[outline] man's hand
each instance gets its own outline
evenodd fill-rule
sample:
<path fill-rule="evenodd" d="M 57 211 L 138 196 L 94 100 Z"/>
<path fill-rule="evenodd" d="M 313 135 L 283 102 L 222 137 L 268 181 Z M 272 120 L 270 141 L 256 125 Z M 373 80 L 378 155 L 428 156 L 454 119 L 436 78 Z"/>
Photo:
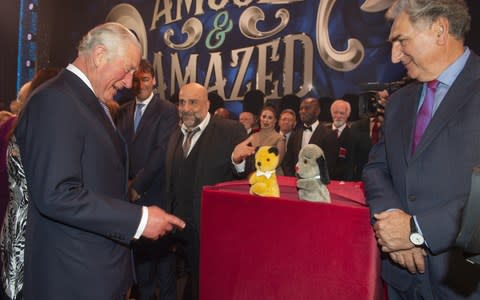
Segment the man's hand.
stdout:
<path fill-rule="evenodd" d="M 142 235 L 147 238 L 155 240 L 169 232 L 175 227 L 180 229 L 184 229 L 186 225 L 184 221 L 180 219 L 173 215 L 167 213 L 163 210 L 158 207 L 154 206 L 148 206 L 148 220 L 145 228 Z"/>
<path fill-rule="evenodd" d="M 131 188 L 129 190 L 130 201 L 133 202 L 135 202 L 142 197 L 137 193 L 135 189 Z"/>
<path fill-rule="evenodd" d="M 389 253 L 391 260 L 404 268 L 406 268 L 410 273 L 414 274 L 418 272 L 423 274 L 425 271 L 425 256 L 427 255 L 424 249 L 419 247 L 415 247 L 407 250 L 401 250 Z"/>
<path fill-rule="evenodd" d="M 133 203 L 137 201 L 137 200 L 141 198 L 141 197 L 133 187 L 133 180 L 129 180 L 128 183 L 128 193 L 129 201 Z"/>
<path fill-rule="evenodd" d="M 376 222 L 373 227 L 374 229 L 378 244 L 380 245 L 383 252 L 391 252 L 399 250 L 404 250 L 413 248 L 415 246 L 409 241 L 410 229 L 410 215 L 399 209 L 393 210 L 375 214 Z"/>
<path fill-rule="evenodd" d="M 235 147 L 233 152 L 232 155 L 232 159 L 235 164 L 239 164 L 240 163 L 247 157 L 251 155 L 255 154 L 255 147 L 251 146 L 250 142 L 250 138 L 247 138 L 246 140 L 240 143 Z"/>

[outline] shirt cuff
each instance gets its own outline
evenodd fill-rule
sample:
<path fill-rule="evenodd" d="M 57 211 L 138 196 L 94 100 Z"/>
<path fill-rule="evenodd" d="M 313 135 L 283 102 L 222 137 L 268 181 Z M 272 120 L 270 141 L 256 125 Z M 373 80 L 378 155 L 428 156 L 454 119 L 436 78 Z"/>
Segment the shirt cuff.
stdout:
<path fill-rule="evenodd" d="M 142 206 L 142 216 L 140 222 L 140 223 L 134 236 L 134 239 L 138 239 L 142 236 L 143 232 L 144 231 L 147 224 L 148 218 L 148 209 L 146 206 Z"/>
<path fill-rule="evenodd" d="M 237 173 L 241 173 L 245 171 L 245 168 L 246 160 L 244 160 L 238 164 L 236 164 L 233 160 L 232 158 L 232 163 L 235 168 L 237 172 Z"/>
<path fill-rule="evenodd" d="M 416 215 L 411 216 L 413 217 L 415 224 L 417 228 L 419 234 L 420 233 L 424 238 L 425 244 L 428 248 L 428 244 L 426 240 L 424 235 L 423 234 L 418 222 L 417 219 Z"/>

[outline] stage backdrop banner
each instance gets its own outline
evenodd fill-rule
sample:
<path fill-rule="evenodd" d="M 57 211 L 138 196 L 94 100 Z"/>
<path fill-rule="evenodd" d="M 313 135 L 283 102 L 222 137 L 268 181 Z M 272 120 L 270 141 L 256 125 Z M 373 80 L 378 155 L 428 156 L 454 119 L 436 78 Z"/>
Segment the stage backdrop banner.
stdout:
<path fill-rule="evenodd" d="M 43 0 L 41 8 L 49 18 L 40 18 L 46 39 L 47 48 L 52 48 L 43 60 L 56 61 L 60 65 L 75 56 L 75 47 L 79 39 L 89 28 L 106 21 L 120 22 L 130 28 L 139 38 L 143 47 L 143 56 L 153 62 L 157 73 L 158 91 L 163 98 L 170 98 L 184 83 L 196 81 L 203 84 L 211 91 L 215 91 L 227 101 L 241 100 L 248 90 L 258 89 L 264 92 L 267 99 L 279 99 L 288 94 L 294 94 L 300 97 L 309 96 L 321 97 L 326 96 L 341 97 L 345 94 L 359 93 L 361 82 L 387 82 L 400 79 L 404 68 L 390 64 L 390 46 L 387 40 L 390 26 L 384 16 L 386 8 L 391 4 L 391 0 L 169 0 L 103 1 L 68 1 L 68 6 L 59 0 Z"/>

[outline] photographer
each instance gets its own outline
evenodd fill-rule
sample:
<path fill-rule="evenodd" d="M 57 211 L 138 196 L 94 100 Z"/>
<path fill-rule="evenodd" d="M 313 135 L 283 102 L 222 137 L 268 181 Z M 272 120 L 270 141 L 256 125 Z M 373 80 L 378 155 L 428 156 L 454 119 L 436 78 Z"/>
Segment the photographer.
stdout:
<path fill-rule="evenodd" d="M 384 120 L 383 116 L 385 107 L 388 101 L 389 93 L 387 89 L 375 92 L 369 101 L 369 103 L 365 117 L 351 124 L 352 147 L 353 173 L 353 180 L 359 181 L 361 178 L 363 167 L 367 162 L 369 153 L 372 146 L 377 143 L 381 135 L 381 127 Z"/>

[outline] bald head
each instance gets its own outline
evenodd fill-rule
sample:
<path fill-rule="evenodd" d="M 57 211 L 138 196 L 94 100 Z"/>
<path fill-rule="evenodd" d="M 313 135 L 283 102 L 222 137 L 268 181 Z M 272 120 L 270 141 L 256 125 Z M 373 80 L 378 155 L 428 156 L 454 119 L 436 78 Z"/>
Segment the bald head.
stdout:
<path fill-rule="evenodd" d="M 184 125 L 189 129 L 193 129 L 196 127 L 204 120 L 208 113 L 209 107 L 208 93 L 206 88 L 201 85 L 197 83 L 188 83 L 181 87 L 179 94 L 179 104 L 178 108 L 180 117 Z"/>

